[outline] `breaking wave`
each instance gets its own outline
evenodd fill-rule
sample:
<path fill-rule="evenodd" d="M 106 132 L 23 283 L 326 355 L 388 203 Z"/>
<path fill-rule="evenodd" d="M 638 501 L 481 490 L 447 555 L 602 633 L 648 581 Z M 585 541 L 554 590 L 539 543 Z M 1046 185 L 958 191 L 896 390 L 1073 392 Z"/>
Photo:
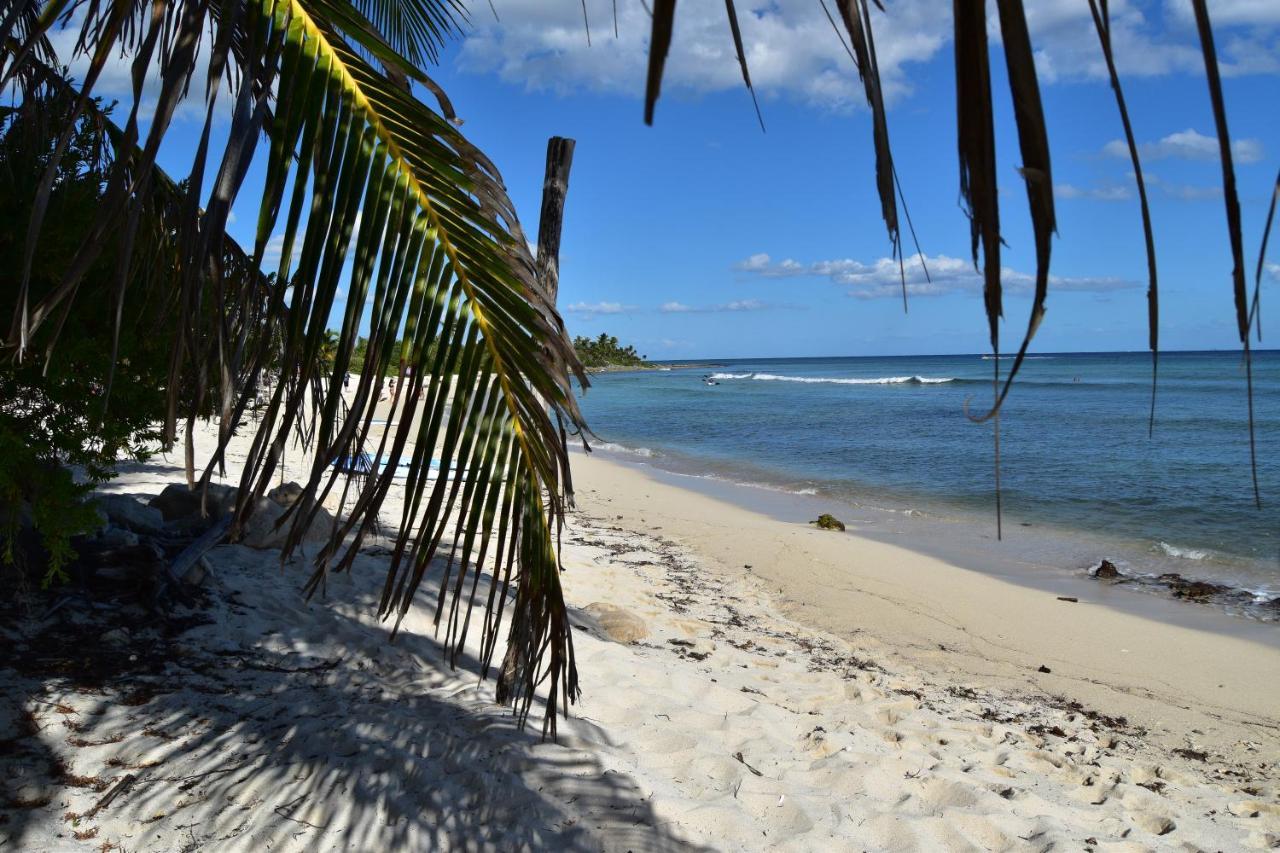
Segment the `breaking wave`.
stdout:
<path fill-rule="evenodd" d="M 1209 555 L 1208 551 L 1188 548 L 1182 548 L 1174 546 L 1162 541 L 1156 543 L 1159 550 L 1167 556 L 1171 557 L 1198 561 L 1206 559 Z"/>
<path fill-rule="evenodd" d="M 916 385 L 941 384 L 962 381 L 952 377 L 926 377 L 917 375 L 868 378 L 851 378 L 788 376 L 766 373 L 751 372 L 747 373 L 712 373 L 709 378 L 716 380 L 741 380 L 774 381 L 821 384 L 866 385 L 890 385 L 907 384 Z"/>
<path fill-rule="evenodd" d="M 610 452 L 621 453 L 648 458 L 652 457 L 656 454 L 652 449 L 645 447 L 632 448 L 610 442 L 606 442 L 594 445 L 595 449 L 604 450 Z"/>

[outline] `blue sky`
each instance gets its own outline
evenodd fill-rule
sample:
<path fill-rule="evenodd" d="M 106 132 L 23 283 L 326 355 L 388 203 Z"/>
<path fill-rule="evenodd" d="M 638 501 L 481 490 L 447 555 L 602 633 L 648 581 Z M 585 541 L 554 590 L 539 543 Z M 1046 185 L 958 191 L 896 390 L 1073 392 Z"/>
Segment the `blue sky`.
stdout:
<path fill-rule="evenodd" d="M 473 5 L 472 28 L 432 73 L 450 94 L 468 136 L 499 165 L 531 239 L 536 229 L 547 136 L 557 134 L 577 139 L 562 245 L 560 306 L 572 334 L 609 332 L 654 358 L 983 352 L 988 345 L 979 286 L 968 255 L 968 224 L 959 206 L 949 5 L 937 0 L 896 0 L 875 14 L 880 62 L 890 92 L 889 129 L 910 212 L 935 281 L 927 286 L 914 263 L 909 313 L 905 314 L 875 191 L 869 117 L 858 96 L 856 73 L 816 2 L 739 2 L 743 32 L 768 131 L 761 133 L 737 68 L 721 3 L 682 3 L 656 126 L 643 125 L 641 100 L 648 24 L 638 1 L 620 0 L 619 39 L 613 37 L 609 0 L 588 0 L 593 44 L 587 46 L 578 0 L 495 0 L 499 23 L 483 3 Z M 1122 134 L 1084 0 L 1027 3 L 1051 135 L 1059 228 L 1047 316 L 1034 347 L 1042 351 L 1143 349 L 1146 345 L 1146 276 L 1138 205 L 1127 158 L 1114 150 Z M 1122 76 L 1150 182 L 1162 287 L 1162 346 L 1167 349 L 1236 347 L 1231 270 L 1212 117 L 1187 2 L 1112 3 Z M 1271 0 L 1210 0 L 1219 35 L 1251 273 L 1280 155 L 1280 4 Z M 1017 145 L 998 43 L 993 50 L 1007 294 L 1003 340 L 1013 347 L 1025 328 L 1034 260 L 1018 166 Z M 232 230 L 249 243 L 256 197 L 249 191 L 237 206 Z M 1263 290 L 1280 291 L 1279 251 Z M 180 144 L 165 164 L 182 173 Z"/>

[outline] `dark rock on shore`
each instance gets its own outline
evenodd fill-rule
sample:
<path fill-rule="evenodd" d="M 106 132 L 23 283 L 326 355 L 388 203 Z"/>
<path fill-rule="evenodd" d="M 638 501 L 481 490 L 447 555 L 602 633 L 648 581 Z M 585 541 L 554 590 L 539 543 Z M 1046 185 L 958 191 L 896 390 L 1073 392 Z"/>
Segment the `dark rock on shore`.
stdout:
<path fill-rule="evenodd" d="M 1114 579 L 1120 576 L 1120 572 L 1112 562 L 1106 559 L 1102 559 L 1098 567 L 1096 567 L 1092 573 L 1093 577 L 1101 579 Z"/>
<path fill-rule="evenodd" d="M 819 529 L 845 531 L 846 527 L 844 523 L 830 514 L 824 513 L 815 520 L 809 523 L 816 525 Z"/>
<path fill-rule="evenodd" d="M 1159 576 L 1158 580 L 1170 588 L 1174 597 L 1193 599 L 1200 599 L 1235 592 L 1229 587 L 1204 581 L 1187 579 L 1176 573 L 1170 573 Z"/>

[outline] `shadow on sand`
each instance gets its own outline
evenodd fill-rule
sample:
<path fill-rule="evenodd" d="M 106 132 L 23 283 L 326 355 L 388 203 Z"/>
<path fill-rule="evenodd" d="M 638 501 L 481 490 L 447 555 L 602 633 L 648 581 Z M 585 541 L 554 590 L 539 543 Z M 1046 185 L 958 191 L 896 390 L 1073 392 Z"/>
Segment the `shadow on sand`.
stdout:
<path fill-rule="evenodd" d="M 474 656 L 450 672 L 430 631 L 431 585 L 394 644 L 371 614 L 382 577 L 381 557 L 361 555 L 351 575 L 330 580 L 327 601 L 304 602 L 297 590 L 309 572 L 305 560 L 280 568 L 277 553 L 224 545 L 210 553 L 213 571 L 195 607 L 158 612 L 126 597 L 105 603 L 85 596 L 43 616 L 60 595 L 37 596 L 31 616 L 22 614 L 6 590 L 0 622 L 20 626 L 11 655 L 0 669 L 0 847 L 26 849 L 94 847 L 110 843 L 129 850 L 266 849 L 425 850 L 430 849 L 681 850 L 691 848 L 657 818 L 636 781 L 604 767 L 594 746 L 608 742 L 604 733 L 579 720 L 558 744 L 541 741 L 536 719 L 524 730 L 506 710 L 493 705 L 491 683 L 479 683 Z"/>

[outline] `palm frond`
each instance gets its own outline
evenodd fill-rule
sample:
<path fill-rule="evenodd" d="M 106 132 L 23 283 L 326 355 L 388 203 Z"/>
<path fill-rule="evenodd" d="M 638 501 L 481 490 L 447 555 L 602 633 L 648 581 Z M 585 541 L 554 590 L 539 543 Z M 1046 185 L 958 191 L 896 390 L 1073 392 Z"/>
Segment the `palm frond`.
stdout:
<path fill-rule="evenodd" d="M 1159 345 L 1158 340 L 1159 323 L 1158 280 L 1153 228 L 1144 178 L 1136 141 L 1122 88 L 1116 68 L 1112 44 L 1108 0 L 1089 0 L 1093 18 L 1123 127 L 1139 196 L 1148 269 L 1148 311 L 1149 345 L 1152 355 L 1152 387 L 1148 434 L 1153 436 L 1155 419 Z"/>
<path fill-rule="evenodd" d="M 653 9 L 651 13 L 652 23 L 645 97 L 644 120 L 647 125 L 653 125 L 654 110 L 659 96 L 666 58 L 669 51 L 673 32 L 676 0 L 655 0 Z"/>
<path fill-rule="evenodd" d="M 1268 208 L 1268 212 L 1263 229 L 1262 238 L 1255 274 L 1255 287 L 1250 309 L 1249 322 L 1256 330 L 1258 342 L 1262 341 L 1260 305 L 1260 291 L 1270 235 L 1274 221 L 1277 204 L 1280 199 L 1280 172 L 1278 172 Z"/>
<path fill-rule="evenodd" d="M 125 1 L 86 15 L 81 41 L 98 55 L 117 48 L 135 54 L 135 68 L 150 69 L 156 56 L 164 56 L 158 105 L 132 172 L 111 174 L 97 235 L 156 179 L 155 158 L 175 111 L 196 75 L 204 77 L 205 123 L 192 160 L 191 186 L 201 187 L 207 167 L 214 187 L 203 207 L 191 199 L 176 225 L 181 254 L 173 274 L 185 318 L 212 297 L 226 298 L 219 259 L 230 212 L 259 147 L 267 158 L 252 260 L 260 264 L 269 241 L 279 235 L 283 244 L 269 303 L 256 315 L 246 303 L 232 315 L 258 318 L 263 332 L 248 341 L 234 324 L 221 324 L 212 338 L 181 327 L 172 360 L 171 395 L 189 363 L 213 367 L 217 387 L 198 383 L 196 396 L 216 395 L 221 416 L 219 451 L 199 476 L 207 484 L 258 385 L 275 383 L 242 470 L 233 535 L 242 527 L 270 483 L 290 435 L 306 434 L 315 455 L 303 497 L 282 522 L 290 525 L 282 558 L 299 545 L 325 497 L 337 490 L 354 505 L 319 554 L 307 588 L 314 593 L 329 572 L 348 569 L 364 541 L 378 529 L 378 512 L 403 458 L 407 458 L 404 504 L 379 611 L 398 626 L 427 575 L 441 572 L 437 614 L 455 656 L 466 640 L 483 572 L 491 578 L 481 640 L 489 664 L 506 609 L 511 629 L 498 693 L 527 715 L 540 682 L 548 682 L 546 730 L 554 732 L 554 712 L 576 696 L 578 686 L 552 533 L 562 515 L 568 460 L 559 423 L 583 424 L 569 385 L 571 373 L 586 383 L 553 305 L 537 285 L 535 267 L 499 173 L 447 120 L 424 104 L 387 69 L 412 68 L 412 57 L 449 31 L 440 15 L 459 8 L 448 0 L 419 0 L 415 7 L 336 0 L 228 0 L 214 8 L 205 0 L 184 0 L 158 15 Z M 28 333 L 74 303 L 77 271 L 96 251 L 86 243 L 61 288 L 16 319 L 8 344 L 20 350 Z M 391 421 L 376 444 L 385 465 L 352 479 L 334 462 L 358 456 L 373 440 L 373 412 L 389 368 L 398 378 Z M 343 383 L 369 303 L 366 367 L 349 401 L 342 398 Z M 230 93 L 231 126 L 220 155 L 211 142 L 216 102 L 224 89 Z M 139 87 L 121 137 L 127 146 L 137 144 Z M 206 65 L 199 67 L 200 34 L 211 19 L 217 22 Z M 345 284 L 346 302 L 336 341 L 327 326 Z M 176 436 L 180 407 L 173 402 L 165 425 L 168 437 Z M 188 427 L 188 465 L 195 464 Z"/>
<path fill-rule="evenodd" d="M 902 289 L 904 312 L 907 305 L 907 294 L 899 224 L 897 214 L 894 176 L 895 172 L 888 133 L 887 119 L 870 15 L 867 0 L 835 0 L 849 38 L 848 49 L 852 52 L 864 90 L 865 97 L 872 114 L 873 144 L 876 160 L 876 184 L 881 204 L 882 217 L 887 228 L 894 256 L 898 259 L 902 278 Z"/>
<path fill-rule="evenodd" d="M 1033 302 L 1026 332 L 1001 390 L 990 410 L 975 421 L 984 421 L 995 416 L 1003 403 L 1022 364 L 1030 343 L 1043 319 L 1047 294 L 1052 241 L 1056 228 L 1048 136 L 1039 90 L 1033 50 L 1021 0 L 997 0 L 1002 39 L 1022 158 L 1021 175 L 1025 183 L 1036 249 L 1036 275 Z M 985 96 L 990 99 L 989 87 Z"/>
<path fill-rule="evenodd" d="M 1223 176 L 1223 194 L 1233 265 L 1231 280 L 1236 311 L 1237 329 L 1242 344 L 1246 373 L 1248 408 L 1248 422 L 1253 490 L 1256 505 L 1261 509 L 1261 498 L 1258 478 L 1253 399 L 1252 358 L 1249 344 L 1250 322 L 1250 306 L 1246 280 L 1241 215 L 1225 107 L 1211 21 L 1204 0 L 1192 0 L 1205 67 L 1207 80 L 1217 133 Z"/>
<path fill-rule="evenodd" d="M 730 25 L 731 34 L 744 82 L 751 96 L 753 104 L 762 132 L 766 131 L 755 90 L 752 84 L 735 6 L 733 0 L 725 0 L 727 14 Z"/>

